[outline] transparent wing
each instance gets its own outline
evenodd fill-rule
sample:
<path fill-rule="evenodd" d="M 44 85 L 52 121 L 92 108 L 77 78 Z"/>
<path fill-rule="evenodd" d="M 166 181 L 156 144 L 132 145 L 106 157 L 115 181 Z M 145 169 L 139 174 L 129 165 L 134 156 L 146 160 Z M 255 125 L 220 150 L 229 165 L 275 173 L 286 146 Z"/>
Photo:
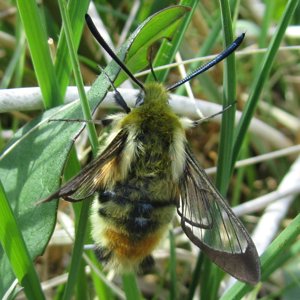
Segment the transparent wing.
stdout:
<path fill-rule="evenodd" d="M 48 202 L 54 199 L 57 199 L 61 197 L 66 200 L 72 202 L 80 201 L 93 195 L 97 189 L 101 186 L 102 174 L 103 167 L 108 165 L 110 161 L 111 161 L 119 155 L 123 149 L 127 139 L 128 134 L 123 130 L 121 130 L 105 150 L 95 159 L 82 169 L 78 175 L 74 177 L 57 191 L 45 199 L 38 202 L 39 203 Z"/>
<path fill-rule="evenodd" d="M 183 177 L 180 182 L 180 191 L 181 195 L 179 204 L 177 210 L 181 218 L 181 225 L 185 233 L 193 243 L 205 252 L 209 258 L 225 271 L 240 280 L 254 284 L 258 282 L 260 278 L 260 265 L 258 255 L 254 244 L 242 223 L 233 213 L 227 203 L 213 185 L 202 168 L 198 164 L 188 147 L 186 147 L 186 165 Z"/>

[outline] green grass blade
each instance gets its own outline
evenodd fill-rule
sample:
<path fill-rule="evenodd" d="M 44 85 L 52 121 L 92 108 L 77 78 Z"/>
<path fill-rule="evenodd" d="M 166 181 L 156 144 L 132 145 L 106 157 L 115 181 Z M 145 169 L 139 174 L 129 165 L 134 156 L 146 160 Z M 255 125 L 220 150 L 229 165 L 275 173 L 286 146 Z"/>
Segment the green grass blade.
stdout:
<path fill-rule="evenodd" d="M 89 214 L 89 201 L 85 200 L 80 203 L 81 208 L 80 210 L 80 214 L 72 256 L 68 280 L 64 292 L 63 299 L 71 299 L 74 288 L 76 284 L 82 256 L 83 246 L 85 239 Z M 59 6 L 63 21 L 63 26 L 65 34 L 69 52 L 71 62 L 74 73 L 75 78 L 78 89 L 84 116 L 85 119 L 90 120 L 92 119 L 90 107 L 87 98 L 85 94 L 83 82 L 80 71 L 80 68 L 77 56 L 76 55 L 74 43 L 73 38 L 73 34 L 69 17 L 65 1 L 63 0 L 59 0 Z M 95 128 L 93 124 L 87 124 L 88 132 L 94 155 L 98 154 L 97 153 L 97 149 L 98 145 L 97 136 Z"/>
<path fill-rule="evenodd" d="M 59 40 L 57 48 L 57 52 L 55 60 L 55 69 L 62 96 L 64 95 L 67 87 L 70 81 L 70 76 L 72 68 L 70 57 L 68 53 L 68 48 L 65 33 L 62 27 Z M 68 3 L 68 11 L 70 19 L 70 23 L 72 24 L 73 39 L 74 47 L 77 51 L 81 37 L 84 24 L 84 14 L 86 13 L 90 0 L 69 0 Z"/>
<path fill-rule="evenodd" d="M 126 298 L 129 300 L 134 299 L 136 300 L 143 299 L 138 287 L 135 274 L 131 273 L 127 273 L 122 276 L 123 284 L 123 288 L 126 295 Z"/>
<path fill-rule="evenodd" d="M 213 26 L 209 34 L 202 45 L 198 53 L 195 57 L 202 57 L 210 54 L 214 46 L 219 39 L 221 35 L 221 31 L 222 25 L 220 16 L 216 16 L 217 21 L 213 22 Z M 201 85 L 201 89 L 205 92 L 208 99 L 218 102 L 222 101 L 221 100 L 220 94 L 217 87 L 215 83 L 208 75 L 204 73 L 197 77 Z M 193 62 L 189 67 L 187 73 L 189 73 L 196 69 L 200 66 L 199 62 Z M 185 89 L 184 84 L 177 89 L 176 94 L 183 95 L 185 94 Z M 233 10 L 237 5 L 237 0 L 231 0 L 230 2 L 231 10 Z"/>
<path fill-rule="evenodd" d="M 14 76 L 13 81 L 13 86 L 16 87 L 21 87 L 24 75 L 25 67 L 26 47 L 25 33 L 23 29 L 22 23 L 20 19 L 20 17 L 18 14 L 17 21 L 17 39 L 23 39 L 24 36 L 24 43 L 20 43 L 21 51 L 18 63 L 16 67 Z"/>
<path fill-rule="evenodd" d="M 262 276 L 262 280 L 267 279 L 269 274 L 281 265 L 276 265 L 272 264 L 278 259 L 276 258 L 280 256 L 287 251 L 290 251 L 290 248 L 297 238 L 299 234 L 300 220 L 300 214 L 298 214 L 287 228 L 274 240 L 261 257 Z M 244 295 L 252 289 L 252 287 L 244 283 L 238 282 L 233 286 L 222 296 L 221 300 L 241 299 Z"/>
<path fill-rule="evenodd" d="M 264 14 L 264 19 L 263 17 L 262 24 L 260 34 L 258 40 L 258 47 L 261 48 L 267 48 L 268 34 L 269 29 L 271 25 L 272 19 L 272 17 L 274 13 L 274 9 L 276 9 L 276 2 L 272 0 L 267 0 L 266 3 L 266 10 Z M 261 64 L 263 58 L 263 54 L 257 54 L 255 64 L 255 69 L 253 73 L 253 79 L 257 78 L 259 75 Z"/>
<path fill-rule="evenodd" d="M 182 0 L 179 4 L 191 8 L 191 11 L 184 17 L 183 21 L 179 20 L 182 23 L 173 37 L 171 41 L 164 40 L 159 50 L 153 63 L 153 66 L 162 66 L 171 62 L 172 62 L 179 47 L 189 24 L 193 15 L 193 13 L 198 3 L 198 0 Z M 164 82 L 169 71 L 167 68 L 163 70 L 156 73 L 157 80 L 160 82 Z M 151 73 L 147 78 L 146 82 L 155 81 Z"/>
<path fill-rule="evenodd" d="M 221 194 L 225 195 L 227 190 L 230 178 L 230 170 L 232 150 L 233 144 L 235 112 L 235 105 L 234 105 L 222 115 L 221 131 L 218 160 L 218 170 L 216 180 L 216 184 Z M 234 54 L 231 54 L 224 62 L 224 80 L 223 87 L 224 85 L 223 99 L 223 107 L 226 107 L 234 102 L 236 98 L 236 83 L 235 60 Z M 225 45 L 226 47 L 233 42 L 233 38 L 232 21 L 229 3 L 228 0 L 220 1 L 222 14 L 222 25 L 224 33 Z"/>
<path fill-rule="evenodd" d="M 18 67 L 20 63 L 22 55 L 23 55 L 25 47 L 25 35 L 20 25 L 21 25 L 19 21 L 18 23 L 17 32 L 17 40 L 16 51 L 14 52 L 12 57 L 4 74 L 3 75 L 0 85 L 0 89 L 3 89 L 8 88 L 9 85 L 14 73 Z"/>
<path fill-rule="evenodd" d="M 72 262 L 71 264 L 71 268 L 69 271 L 69 280 L 73 280 L 77 282 L 76 286 L 75 293 L 77 299 L 89 299 L 87 298 L 89 287 L 88 289 L 87 282 L 88 279 L 85 273 L 85 262 L 82 257 L 77 257 L 77 260 L 80 260 L 79 268 L 76 264 L 76 268 L 72 267 Z M 76 153 L 75 147 L 73 147 L 70 152 L 69 158 L 65 168 L 64 174 L 64 178 L 66 182 L 74 176 L 80 172 L 81 166 Z M 87 238 L 84 228 L 79 227 L 79 221 L 81 216 L 82 210 L 82 202 L 78 203 L 73 203 L 72 205 L 75 215 L 75 230 L 76 236 L 82 234 L 86 235 L 85 243 Z M 78 246 L 74 246 L 74 250 L 73 254 L 77 253 L 81 250 L 77 248 L 79 248 L 81 243 L 78 243 Z"/>
<path fill-rule="evenodd" d="M 6 196 L 1 181 L 0 182 L 0 217 L 1 221 L 0 232 L 0 238 L 1 244 L 10 262 L 12 268 L 20 284 L 24 287 L 24 291 L 28 299 L 39 300 L 45 298 L 43 294 L 39 280 L 30 256 L 26 247 L 23 237 Z"/>
<path fill-rule="evenodd" d="M 86 277 L 84 268 L 85 264 L 83 259 L 81 255 L 82 249 L 81 243 L 85 242 L 86 232 L 86 228 L 87 224 L 83 221 L 89 217 L 84 212 L 84 210 L 82 206 L 83 202 L 79 202 L 72 205 L 75 215 L 75 231 L 76 233 L 75 242 L 72 255 L 72 259 L 77 257 L 75 264 L 71 260 L 71 265 L 69 271 L 68 283 L 64 287 L 64 296 L 69 293 L 72 297 L 72 288 L 78 282 L 76 290 L 76 297 L 79 299 L 87 299 L 86 297 L 78 296 L 87 293 L 86 282 Z M 65 170 L 64 175 L 65 181 L 67 181 L 80 171 L 80 164 L 77 157 L 76 152 L 74 146 L 70 152 L 70 155 Z M 84 222 L 80 223 L 80 220 Z M 83 220 L 80 218 L 85 218 Z"/>
<path fill-rule="evenodd" d="M 18 0 L 17 3 L 20 16 L 23 24 L 27 39 L 35 72 L 42 94 L 45 108 L 50 108 L 58 105 L 62 103 L 62 98 L 58 86 L 54 69 L 51 58 L 44 26 L 41 19 L 36 2 L 33 0 Z"/>
<path fill-rule="evenodd" d="M 234 106 L 222 114 L 221 130 L 220 137 L 220 142 L 218 154 L 218 170 L 216 180 L 216 184 L 221 194 L 225 195 L 227 190 L 230 178 L 230 165 L 232 152 L 234 132 L 235 106 Z M 224 62 L 223 89 L 223 107 L 230 105 L 236 97 L 236 84 L 235 63 L 235 59 L 234 55 L 230 55 Z M 202 289 L 202 298 L 204 293 L 206 293 L 206 297 L 210 297 L 210 299 L 216 299 L 217 295 L 210 292 L 217 290 L 223 275 L 223 272 L 218 268 L 214 266 L 211 262 L 207 262 L 207 258 L 205 258 L 206 274 L 208 275 L 201 279 L 203 288 Z M 224 40 L 225 47 L 232 43 L 233 39 L 232 21 L 229 3 L 227 0 L 225 1 L 220 1 L 222 24 L 224 35 Z M 211 280 L 206 280 L 206 278 L 211 278 Z"/>
<path fill-rule="evenodd" d="M 85 271 L 85 267 L 86 265 L 84 260 L 82 258 L 81 260 L 77 278 L 77 285 L 76 283 L 75 291 L 76 299 L 83 299 L 88 300 L 90 299 L 89 294 L 90 287 L 89 286 L 89 279 L 86 275 Z"/>
<path fill-rule="evenodd" d="M 220 284 L 221 281 L 224 273 L 221 269 L 211 262 L 211 261 L 204 253 L 203 258 L 203 266 L 202 273 L 200 277 L 200 287 L 201 299 L 213 300 L 218 299 L 218 292 Z"/>
<path fill-rule="evenodd" d="M 269 278 L 269 277 L 275 270 L 281 266 L 283 266 L 288 260 L 293 259 L 297 259 L 297 256 L 300 252 L 300 240 L 297 240 L 287 251 L 280 253 L 273 262 L 266 266 L 264 273 L 264 278 Z"/>
<path fill-rule="evenodd" d="M 190 300 L 194 299 L 194 295 L 197 287 L 199 283 L 201 276 L 203 261 L 203 255 L 199 254 L 197 258 L 197 261 L 193 272 L 192 279 L 189 289 L 189 294 L 188 292 L 187 300 Z"/>
<path fill-rule="evenodd" d="M 235 134 L 231 169 L 231 171 L 237 159 L 246 133 L 253 115 L 260 96 L 264 86 L 267 80 L 278 49 L 283 38 L 287 27 L 299 2 L 300 1 L 294 0 L 290 0 L 287 5 L 282 18 L 274 35 L 271 41 L 270 45 L 262 63 L 262 66 L 258 76 L 257 76 L 251 89 L 250 95 L 245 108 L 242 116 L 240 120 Z"/>
<path fill-rule="evenodd" d="M 70 20 L 65 2 L 66 1 L 60 0 L 59 3 L 61 13 L 63 21 L 63 26 L 66 37 L 66 39 L 68 46 L 69 54 L 78 90 L 83 112 L 84 118 L 86 120 L 91 120 L 92 118 L 90 106 L 85 93 L 84 86 L 81 74 L 80 69 L 78 58 L 76 54 L 73 38 L 73 34 Z M 94 124 L 88 122 L 87 127 L 92 149 L 95 156 L 97 154 L 98 144 L 97 135 Z"/>
<path fill-rule="evenodd" d="M 113 293 L 109 287 L 98 277 L 96 273 L 92 270 L 91 275 L 92 282 L 95 289 L 95 293 L 99 300 L 100 299 L 105 299 L 109 300 L 110 299 L 114 299 Z M 89 257 L 94 264 L 101 270 L 100 264 L 98 259 L 97 258 L 94 253 L 88 253 Z"/>
<path fill-rule="evenodd" d="M 169 230 L 170 251 L 169 265 L 170 279 L 170 288 L 169 299 L 171 300 L 176 298 L 177 292 L 177 285 L 176 266 L 176 250 L 175 239 L 174 234 L 172 230 Z"/>
<path fill-rule="evenodd" d="M 86 200 L 77 204 L 80 206 L 80 213 L 79 220 L 76 232 L 76 236 L 72 254 L 72 257 L 69 272 L 68 280 L 65 287 L 63 298 L 64 300 L 72 298 L 72 294 L 75 286 L 77 282 L 78 274 L 82 258 L 83 247 L 86 235 L 87 229 L 87 221 L 89 217 L 89 207 L 90 201 Z"/>

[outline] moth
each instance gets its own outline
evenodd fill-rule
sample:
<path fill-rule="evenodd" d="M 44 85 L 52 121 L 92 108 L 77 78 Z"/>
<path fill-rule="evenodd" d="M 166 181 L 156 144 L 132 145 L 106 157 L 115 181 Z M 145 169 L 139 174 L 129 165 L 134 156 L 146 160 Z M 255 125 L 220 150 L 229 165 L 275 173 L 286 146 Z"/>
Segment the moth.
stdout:
<path fill-rule="evenodd" d="M 197 246 L 215 263 L 226 272 L 242 281 L 254 284 L 260 280 L 260 265 L 258 255 L 254 244 L 242 223 L 234 214 L 226 201 L 212 183 L 193 155 L 186 137 L 186 130 L 198 124 L 199 122 L 177 116 L 169 106 L 169 92 L 210 68 L 231 54 L 242 42 L 244 34 L 240 36 L 226 49 L 214 59 L 190 74 L 185 78 L 169 87 L 165 87 L 159 82 L 142 84 L 108 46 L 97 30 L 90 17 L 86 14 L 86 21 L 91 32 L 100 44 L 141 89 L 134 107 L 130 108 L 114 87 L 116 103 L 125 111 L 107 117 L 112 129 L 105 144 L 99 151 L 99 155 L 76 176 L 42 202 L 60 198 L 72 202 L 81 201 L 93 196 L 94 198 L 91 210 L 92 236 L 96 245 L 96 254 L 107 266 L 121 272 L 137 270 L 153 262 L 151 254 L 166 233 L 176 211 L 180 218 L 182 230 L 192 242 Z"/>

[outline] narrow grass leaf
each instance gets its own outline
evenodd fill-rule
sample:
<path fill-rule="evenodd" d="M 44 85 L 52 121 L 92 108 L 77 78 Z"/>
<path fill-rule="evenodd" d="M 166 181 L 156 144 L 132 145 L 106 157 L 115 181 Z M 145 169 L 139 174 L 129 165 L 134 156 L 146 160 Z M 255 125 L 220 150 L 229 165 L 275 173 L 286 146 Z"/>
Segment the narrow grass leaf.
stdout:
<path fill-rule="evenodd" d="M 267 47 L 268 35 L 269 28 L 271 27 L 272 17 L 274 13 L 274 9 L 276 8 L 276 2 L 272 0 L 267 0 L 266 2 L 264 15 L 263 17 L 261 29 L 260 34 L 258 38 L 258 47 L 261 48 L 265 48 Z M 258 78 L 256 77 L 260 75 L 259 74 L 261 67 L 261 63 L 263 58 L 263 54 L 258 53 L 255 59 L 255 69 L 253 73 L 253 79 Z"/>
<path fill-rule="evenodd" d="M 228 188 L 230 177 L 230 169 L 234 132 L 235 110 L 235 105 L 232 105 L 233 102 L 236 97 L 236 84 L 235 61 L 234 54 L 231 54 L 224 62 L 223 85 L 223 107 L 232 106 L 231 108 L 222 114 L 220 141 L 218 153 L 218 159 L 216 185 L 221 194 L 225 196 Z M 232 20 L 229 3 L 227 0 L 221 0 L 220 2 L 221 14 L 225 48 L 231 44 L 233 40 Z M 218 268 L 216 268 L 211 262 L 211 267 L 206 271 L 210 274 L 211 280 L 205 285 L 204 289 L 208 291 L 218 289 L 221 279 L 224 273 Z M 216 294 L 210 294 L 210 299 L 216 299 Z"/>
<path fill-rule="evenodd" d="M 221 131 L 218 159 L 218 169 L 216 181 L 216 184 L 221 194 L 225 195 L 227 190 L 230 178 L 230 168 L 234 134 L 235 108 L 235 104 L 231 108 L 222 114 Z M 236 83 L 235 60 L 234 54 L 231 54 L 224 62 L 223 89 L 223 107 L 226 107 L 232 104 L 236 98 Z M 220 1 L 223 31 L 224 32 L 225 46 L 229 46 L 233 40 L 232 22 L 229 4 L 227 0 Z"/>
<path fill-rule="evenodd" d="M 139 300 L 143 299 L 138 287 L 136 280 L 135 274 L 131 273 L 127 273 L 122 276 L 123 284 L 123 288 L 126 295 L 126 297 L 128 300 L 132 299 Z"/>
<path fill-rule="evenodd" d="M 188 292 L 187 300 L 191 300 L 194 299 L 194 295 L 197 287 L 200 281 L 202 268 L 203 264 L 203 255 L 199 254 L 197 258 L 196 266 L 195 267 L 193 272 L 192 279 L 189 289 L 189 294 Z"/>
<path fill-rule="evenodd" d="M 64 95 L 67 87 L 70 81 L 70 77 L 72 68 L 70 57 L 68 52 L 66 36 L 64 31 L 62 27 L 58 43 L 56 56 L 55 61 L 55 69 L 58 83 L 59 83 L 61 94 Z M 70 0 L 67 5 L 68 9 L 68 13 L 70 18 L 70 22 L 72 25 L 72 30 L 73 34 L 72 37 L 75 51 L 77 50 L 79 45 L 84 25 L 84 16 L 87 10 L 90 0 Z"/>
<path fill-rule="evenodd" d="M 28 299 L 37 300 L 44 299 L 44 297 L 39 280 L 32 261 L 26 246 L 21 232 L 7 198 L 3 187 L 0 180 L 0 217 L 1 221 L 0 232 L 0 241 L 3 248 L 13 270 L 20 284 L 24 287 L 24 291 Z M 0 272 L 3 276 L 6 273 Z M 2 279 L 0 283 L 2 286 Z"/>
<path fill-rule="evenodd" d="M 290 21 L 299 2 L 300 1 L 294 0 L 289 0 L 281 20 L 273 37 L 267 52 L 263 60 L 261 69 L 251 89 L 249 98 L 246 103 L 246 106 L 244 110 L 235 133 L 234 142 L 233 152 L 232 157 L 231 172 L 238 157 L 245 135 L 247 131 L 255 110 L 256 106 L 258 102 L 264 86 L 269 76 L 270 71 L 279 47 L 281 42 L 283 38 L 287 27 Z"/>
<path fill-rule="evenodd" d="M 23 24 L 27 39 L 35 72 L 42 94 L 45 108 L 50 108 L 58 105 L 62 103 L 62 99 L 57 82 L 54 67 L 51 59 L 50 52 L 48 47 L 46 33 L 38 9 L 36 1 L 32 0 L 17 0 L 18 10 Z"/>
<path fill-rule="evenodd" d="M 176 298 L 177 292 L 177 285 L 176 266 L 176 250 L 175 239 L 174 234 L 172 230 L 169 230 L 170 251 L 169 265 L 170 279 L 170 288 L 169 299 L 171 300 Z"/>
<path fill-rule="evenodd" d="M 65 287 L 63 298 L 66 300 L 71 299 L 77 280 L 82 260 L 83 245 L 84 245 L 88 222 L 89 214 L 89 206 L 90 202 L 88 199 L 80 203 L 80 213 L 73 250 L 69 272 L 68 280 Z M 79 62 L 77 57 L 73 39 L 73 33 L 70 20 L 65 1 L 63 0 L 59 0 L 60 11 L 62 16 L 64 32 L 66 37 L 67 45 L 72 67 L 74 74 L 80 98 L 81 105 L 84 117 L 87 121 L 92 119 L 91 110 L 84 89 L 83 81 L 81 76 Z M 96 156 L 98 148 L 98 144 L 97 135 L 94 124 L 88 123 L 87 126 L 90 142 L 91 143 L 94 156 Z M 78 38 L 77 44 L 79 42 Z"/>
<path fill-rule="evenodd" d="M 85 93 L 83 81 L 80 71 L 79 61 L 77 57 L 73 39 L 73 33 L 70 20 L 67 9 L 66 4 L 64 0 L 59 0 L 60 11 L 62 16 L 63 22 L 63 26 L 68 48 L 68 52 L 70 57 L 72 67 L 77 86 L 84 118 L 86 120 L 92 120 L 91 109 L 88 100 Z M 96 156 L 98 147 L 97 135 L 94 124 L 88 122 L 87 128 L 92 149 L 94 156 Z"/>
<path fill-rule="evenodd" d="M 14 52 L 12 57 L 3 75 L 0 85 L 0 89 L 3 89 L 8 88 L 14 73 L 18 67 L 20 63 L 24 50 L 25 46 L 25 35 L 21 28 L 16 29 L 20 32 L 21 30 L 21 33 L 19 34 L 16 47 L 16 51 Z"/>

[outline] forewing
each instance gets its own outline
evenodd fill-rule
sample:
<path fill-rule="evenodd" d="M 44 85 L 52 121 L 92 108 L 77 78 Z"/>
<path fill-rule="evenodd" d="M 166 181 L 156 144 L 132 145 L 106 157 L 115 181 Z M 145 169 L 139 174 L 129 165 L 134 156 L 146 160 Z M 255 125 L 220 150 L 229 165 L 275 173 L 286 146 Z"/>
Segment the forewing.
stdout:
<path fill-rule="evenodd" d="M 55 199 L 62 198 L 68 201 L 74 202 L 83 200 L 93 195 L 97 189 L 99 189 L 101 182 L 101 175 L 103 167 L 119 155 L 122 151 L 126 142 L 128 134 L 123 130 L 121 130 L 103 152 L 96 158 L 81 170 L 81 171 L 78 175 L 74 177 L 57 191 L 45 199 L 38 202 L 39 203 L 47 202 Z"/>
<path fill-rule="evenodd" d="M 206 253 L 212 261 L 228 273 L 240 280 L 253 284 L 257 283 L 260 278 L 260 267 L 258 255 L 254 244 L 242 223 L 233 213 L 227 203 L 216 189 L 207 176 L 205 172 L 198 164 L 188 147 L 186 147 L 186 165 L 183 176 L 180 182 L 180 191 L 181 195 L 179 204 L 177 211 L 181 218 L 181 225 L 184 231 L 191 241 Z"/>

